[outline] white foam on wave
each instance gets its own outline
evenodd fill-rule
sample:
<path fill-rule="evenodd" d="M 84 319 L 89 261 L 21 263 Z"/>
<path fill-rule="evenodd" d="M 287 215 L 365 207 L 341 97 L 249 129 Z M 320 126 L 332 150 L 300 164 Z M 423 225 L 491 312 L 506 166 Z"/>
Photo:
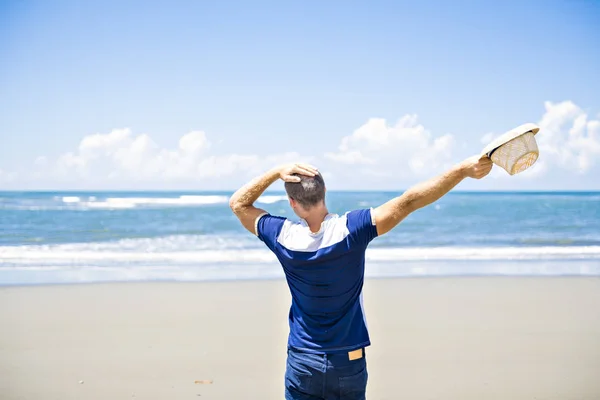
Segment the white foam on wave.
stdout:
<path fill-rule="evenodd" d="M 187 282 L 210 281 L 239 280 L 275 279 L 284 277 L 283 271 L 275 264 L 254 265 L 250 268 L 246 265 L 239 268 L 184 267 L 167 265 L 163 266 L 157 266 L 137 265 L 133 268 L 114 267 L 108 266 L 99 267 L 88 265 L 76 267 L 69 266 L 55 267 L 29 267 L 8 270 L 0 267 L 0 285 L 26 285 L 68 283 L 126 282 L 145 281 L 180 281 Z"/>
<path fill-rule="evenodd" d="M 116 241 L 107 241 L 83 243 L 72 243 L 56 245 L 44 245 L 32 246 L 36 248 L 28 250 L 59 251 L 70 251 L 77 252 L 81 251 L 112 252 L 142 252 L 146 253 L 209 250 L 264 249 L 264 245 L 254 237 L 249 235 L 229 234 L 213 235 L 215 234 L 206 234 L 202 235 L 174 235 L 146 238 L 127 238 Z"/>
<path fill-rule="evenodd" d="M 108 201 L 112 199 L 107 199 L 107 201 L 98 201 L 82 202 L 80 205 L 83 207 L 98 209 L 124 209 L 135 208 L 136 204 L 132 202 L 124 202 Z"/>
<path fill-rule="evenodd" d="M 262 195 L 257 201 L 258 203 L 267 204 L 271 204 L 283 201 L 287 201 L 287 196 L 279 195 Z"/>
<path fill-rule="evenodd" d="M 105 210 L 132 209 L 140 207 L 186 207 L 218 205 L 226 205 L 229 201 L 229 197 L 225 195 L 183 195 L 176 197 L 118 197 L 98 198 L 95 196 L 84 197 L 76 196 L 54 196 L 51 204 L 22 204 L 3 206 L 2 208 L 25 210 L 52 210 L 77 209 L 84 210 L 88 209 L 97 210 Z M 274 204 L 280 202 L 287 201 L 287 196 L 283 195 L 263 195 L 256 202 L 260 204 Z"/>
<path fill-rule="evenodd" d="M 83 201 L 80 197 L 71 196 L 63 197 L 62 202 L 68 204 L 86 208 L 103 209 L 123 209 L 134 208 L 140 206 L 194 206 L 203 205 L 224 204 L 228 202 L 228 197 L 223 195 L 184 195 L 177 197 L 159 197 L 155 198 L 149 197 L 110 197 L 103 200 L 99 200 L 92 195 L 87 201 Z"/>
<path fill-rule="evenodd" d="M 23 264 L 55 263 L 82 264 L 98 262 L 103 264 L 110 263 L 114 264 L 121 263 L 138 263 L 142 262 L 185 264 L 245 263 L 258 263 L 275 261 L 275 256 L 270 252 L 263 250 L 211 250 L 168 252 L 147 252 L 95 251 L 65 251 L 48 249 L 37 251 L 26 251 L 0 249 L 0 258 L 4 263 Z"/>
<path fill-rule="evenodd" d="M 283 274 L 276 257 L 255 238 L 233 234 L 224 236 L 204 235 L 178 235 L 155 238 L 124 239 L 113 242 L 77 243 L 50 245 L 0 246 L 0 285 L 92 282 L 111 281 L 181 280 L 191 281 L 282 278 Z M 483 276 L 505 275 L 558 276 L 565 275 L 588 276 L 600 276 L 600 246 L 560 247 L 538 247 L 461 248 L 457 247 L 417 248 L 372 248 L 367 251 L 366 277 L 450 276 L 478 275 Z"/>
<path fill-rule="evenodd" d="M 83 201 L 80 197 L 72 196 L 68 196 L 62 197 L 62 202 L 68 204 L 78 204 L 82 206 L 93 208 L 133 208 L 139 206 L 187 206 L 202 205 L 225 204 L 229 202 L 229 197 L 222 195 L 182 195 L 178 197 L 160 197 L 156 198 L 148 197 L 111 197 L 104 200 L 97 200 L 95 196 L 89 197 L 88 201 Z M 263 195 L 256 202 L 266 204 L 271 204 L 287 200 L 287 196 L 277 195 Z"/>
<path fill-rule="evenodd" d="M 77 265 L 68 264 L 48 265 L 33 264 L 8 267 L 0 266 L 0 285 L 18 285 L 66 283 L 117 282 L 146 281 L 184 281 L 195 282 L 202 281 L 283 279 L 284 275 L 282 268 L 275 262 L 261 262 L 259 263 L 236 263 L 213 265 L 208 264 L 176 265 L 169 263 L 162 264 L 106 265 L 85 264 Z M 366 278 L 421 277 L 476 276 L 585 276 L 596 277 L 600 276 L 600 263 L 587 261 L 578 262 L 544 261 L 517 262 L 509 263 L 501 262 L 439 262 L 369 263 L 365 272 Z"/>
<path fill-rule="evenodd" d="M 375 261 L 392 261 L 397 260 L 401 261 L 438 260 L 541 260 L 564 259 L 600 259 L 600 246 L 539 246 L 537 247 L 458 247 L 384 248 L 368 249 L 367 254 L 367 259 Z"/>
<path fill-rule="evenodd" d="M 256 241 L 246 241 L 238 237 L 216 238 L 209 235 L 177 236 L 146 239 L 126 239 L 116 242 L 105 242 L 53 245 L 0 246 L 0 264 L 22 265 L 67 263 L 71 265 L 92 264 L 146 263 L 157 264 L 210 264 L 233 263 L 238 264 L 276 262 L 275 256 Z M 512 261 L 577 260 L 592 260 L 600 262 L 600 246 L 573 246 L 567 247 L 551 246 L 539 247 L 478 247 L 394 248 L 370 248 L 366 254 L 367 262 L 380 263 L 391 263 L 413 261 Z"/>
<path fill-rule="evenodd" d="M 56 257 L 56 254 L 71 254 L 76 257 L 80 254 L 97 254 L 99 259 L 108 254 L 128 254 L 185 253 L 209 250 L 214 251 L 222 251 L 265 250 L 264 244 L 251 235 L 228 234 L 216 235 L 204 234 L 206 235 L 174 235 L 146 238 L 127 238 L 114 241 L 105 241 L 81 243 L 49 244 L 31 244 L 19 246 L 0 246 L 0 261 L 7 257 L 43 257 Z"/>

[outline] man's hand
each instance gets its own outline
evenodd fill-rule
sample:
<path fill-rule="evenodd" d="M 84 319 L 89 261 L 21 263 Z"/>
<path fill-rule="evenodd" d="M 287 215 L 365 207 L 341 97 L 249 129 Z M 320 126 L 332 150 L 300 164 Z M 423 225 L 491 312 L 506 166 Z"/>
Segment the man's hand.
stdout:
<path fill-rule="evenodd" d="M 318 172 L 316 168 L 307 164 L 292 164 L 275 168 L 254 179 L 235 192 L 230 199 L 230 206 L 232 210 L 239 219 L 244 227 L 252 233 L 257 234 L 257 225 L 258 219 L 262 214 L 266 214 L 266 211 L 255 207 L 254 203 L 270 185 L 277 181 L 279 178 L 286 182 L 301 182 L 300 177 L 293 175 L 296 174 L 310 176 L 315 176 Z"/>
<path fill-rule="evenodd" d="M 279 177 L 285 182 L 300 182 L 301 180 L 300 176 L 295 176 L 295 174 L 303 175 L 311 177 L 317 175 L 318 171 L 316 167 L 306 164 L 295 163 L 297 164 L 291 164 L 280 167 L 279 172 Z"/>
<path fill-rule="evenodd" d="M 472 178 L 476 179 L 480 179 L 488 175 L 493 167 L 493 163 L 489 157 L 485 156 L 484 157 L 478 156 L 474 156 L 467 159 L 461 163 L 461 167 L 466 176 Z"/>

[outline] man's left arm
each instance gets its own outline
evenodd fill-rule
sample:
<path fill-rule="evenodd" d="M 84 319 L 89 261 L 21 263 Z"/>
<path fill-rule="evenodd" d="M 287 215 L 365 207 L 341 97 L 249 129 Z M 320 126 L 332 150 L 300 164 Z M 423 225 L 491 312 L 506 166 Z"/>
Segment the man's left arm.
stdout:
<path fill-rule="evenodd" d="M 301 175 L 314 176 L 317 172 L 316 168 L 305 164 L 293 164 L 275 168 L 254 179 L 235 192 L 230 199 L 229 204 L 232 210 L 246 229 L 252 233 L 258 236 L 256 225 L 257 220 L 262 214 L 266 214 L 266 211 L 254 206 L 254 204 L 269 186 L 280 178 L 286 182 L 299 182 L 300 178 L 296 175 Z"/>

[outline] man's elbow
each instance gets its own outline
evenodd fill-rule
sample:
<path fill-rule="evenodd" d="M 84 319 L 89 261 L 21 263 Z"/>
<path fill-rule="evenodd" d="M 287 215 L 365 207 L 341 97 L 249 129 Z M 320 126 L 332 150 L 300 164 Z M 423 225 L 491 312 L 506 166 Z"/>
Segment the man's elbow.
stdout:
<path fill-rule="evenodd" d="M 229 206 L 231 210 L 232 210 L 234 214 L 237 214 L 241 212 L 242 206 L 240 202 L 234 197 L 231 197 L 229 201 Z"/>

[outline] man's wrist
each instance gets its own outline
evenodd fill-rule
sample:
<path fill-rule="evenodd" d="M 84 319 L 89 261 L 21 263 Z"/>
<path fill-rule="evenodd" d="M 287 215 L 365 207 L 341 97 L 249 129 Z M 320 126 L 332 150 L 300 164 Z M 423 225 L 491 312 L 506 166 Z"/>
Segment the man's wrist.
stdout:
<path fill-rule="evenodd" d="M 267 172 L 268 177 L 274 182 L 279 179 L 281 175 L 281 171 L 283 170 L 284 166 L 282 165 L 274 167 L 272 169 Z"/>
<path fill-rule="evenodd" d="M 462 179 L 464 179 L 468 177 L 468 172 L 467 174 L 468 168 L 467 161 L 465 160 L 456 165 L 455 164 L 454 170 L 459 174 Z"/>
<path fill-rule="evenodd" d="M 271 169 L 268 173 L 269 176 L 275 181 L 281 178 L 282 178 L 282 173 L 291 167 L 291 164 L 281 164 Z"/>

